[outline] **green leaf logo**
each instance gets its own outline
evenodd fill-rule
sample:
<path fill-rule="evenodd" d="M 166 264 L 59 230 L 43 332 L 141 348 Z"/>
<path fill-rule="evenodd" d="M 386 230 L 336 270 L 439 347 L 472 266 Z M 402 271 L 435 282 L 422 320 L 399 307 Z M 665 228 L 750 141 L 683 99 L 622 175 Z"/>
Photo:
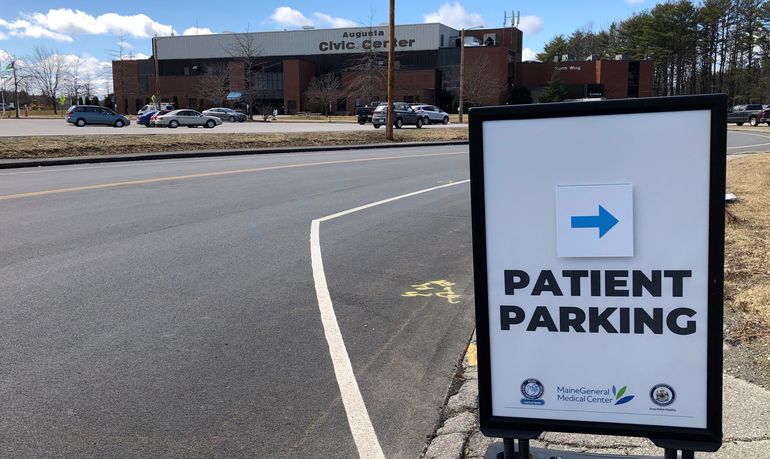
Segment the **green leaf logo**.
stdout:
<path fill-rule="evenodd" d="M 615 396 L 615 405 L 619 405 L 627 403 L 631 401 L 634 397 L 634 395 L 630 395 L 624 396 L 627 390 L 627 386 L 623 386 L 618 391 L 614 385 L 612 387 L 612 391 Z"/>

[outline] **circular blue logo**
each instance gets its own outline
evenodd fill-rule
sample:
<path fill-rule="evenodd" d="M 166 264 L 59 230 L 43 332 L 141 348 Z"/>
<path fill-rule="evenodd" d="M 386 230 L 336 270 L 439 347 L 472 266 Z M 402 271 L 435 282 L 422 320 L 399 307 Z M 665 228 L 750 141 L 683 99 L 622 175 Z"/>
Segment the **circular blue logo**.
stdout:
<path fill-rule="evenodd" d="M 536 379 L 531 378 L 522 382 L 521 387 L 521 392 L 525 399 L 532 400 L 538 400 L 543 396 L 544 392 L 544 387 L 542 383 Z"/>
<path fill-rule="evenodd" d="M 656 385 L 651 388 L 650 393 L 650 398 L 652 402 L 659 406 L 665 407 L 670 405 L 674 402 L 676 395 L 674 389 L 670 386 L 666 384 L 661 384 Z"/>

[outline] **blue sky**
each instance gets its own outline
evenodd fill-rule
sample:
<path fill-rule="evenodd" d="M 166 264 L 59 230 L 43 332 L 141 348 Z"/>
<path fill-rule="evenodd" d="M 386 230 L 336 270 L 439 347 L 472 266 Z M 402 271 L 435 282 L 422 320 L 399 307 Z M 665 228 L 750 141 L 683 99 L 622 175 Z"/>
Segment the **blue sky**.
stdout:
<path fill-rule="evenodd" d="M 95 82 L 107 88 L 109 84 L 109 61 L 118 55 L 121 32 L 123 36 L 123 52 L 125 56 L 140 57 L 151 55 L 151 35 L 186 34 L 215 32 L 248 30 L 257 31 L 296 29 L 308 24 L 323 28 L 388 23 L 388 2 L 384 0 L 339 0 L 332 2 L 301 0 L 231 0 L 209 1 L 187 0 L 174 2 L 137 0 L 114 2 L 90 0 L 31 0 L 21 1 L 3 0 L 0 4 L 0 65 L 6 60 L 8 54 L 22 58 L 29 55 L 35 46 L 44 46 L 81 59 L 85 70 Z M 524 31 L 525 60 L 542 49 L 543 44 L 558 33 L 568 34 L 578 28 L 590 26 L 597 30 L 656 4 L 656 0 L 594 0 L 590 2 L 521 0 L 516 2 L 482 1 L 426 0 L 411 2 L 396 0 L 396 23 L 401 24 L 441 22 L 457 28 L 481 25 L 488 27 L 502 27 L 505 9 L 517 9 L 521 16 L 520 28 Z"/>

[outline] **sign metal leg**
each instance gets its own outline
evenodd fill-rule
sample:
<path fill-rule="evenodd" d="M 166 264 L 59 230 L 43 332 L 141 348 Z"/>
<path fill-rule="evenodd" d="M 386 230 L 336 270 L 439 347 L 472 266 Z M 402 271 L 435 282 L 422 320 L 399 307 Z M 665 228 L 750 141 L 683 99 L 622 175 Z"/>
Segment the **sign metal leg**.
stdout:
<path fill-rule="evenodd" d="M 503 438 L 503 459 L 530 459 L 530 454 L 529 439 L 525 439 Z M 518 443 L 518 451 L 516 451 L 516 443 Z"/>
<path fill-rule="evenodd" d="M 679 459 L 679 450 L 675 449 L 667 448 L 665 450 L 664 459 Z M 682 449 L 681 452 L 681 459 L 694 459 L 694 451 L 690 450 Z"/>

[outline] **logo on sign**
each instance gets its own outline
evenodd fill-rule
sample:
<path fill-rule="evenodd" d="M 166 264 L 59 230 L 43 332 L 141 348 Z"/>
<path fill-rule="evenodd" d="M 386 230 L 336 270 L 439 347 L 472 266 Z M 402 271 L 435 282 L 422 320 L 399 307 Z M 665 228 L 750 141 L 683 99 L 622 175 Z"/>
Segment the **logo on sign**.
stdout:
<path fill-rule="evenodd" d="M 625 395 L 628 386 L 623 386 L 618 391 L 614 385 L 612 387 L 612 391 L 615 396 L 615 405 L 621 405 L 630 402 L 634 397 L 634 395 Z"/>
<path fill-rule="evenodd" d="M 652 402 L 659 406 L 664 407 L 671 405 L 675 399 L 675 392 L 672 387 L 666 384 L 656 384 L 650 391 L 650 398 Z"/>
<path fill-rule="evenodd" d="M 525 405 L 544 405 L 545 402 L 541 399 L 544 393 L 544 386 L 539 380 L 532 378 L 522 381 L 521 388 L 521 392 L 524 397 L 520 402 Z"/>
<path fill-rule="evenodd" d="M 562 402 L 607 405 L 623 405 L 633 400 L 636 396 L 627 394 L 627 386 L 623 386 L 618 389 L 614 384 L 610 387 L 587 387 L 583 386 L 579 387 L 561 386 L 556 386 L 557 400 Z"/>

